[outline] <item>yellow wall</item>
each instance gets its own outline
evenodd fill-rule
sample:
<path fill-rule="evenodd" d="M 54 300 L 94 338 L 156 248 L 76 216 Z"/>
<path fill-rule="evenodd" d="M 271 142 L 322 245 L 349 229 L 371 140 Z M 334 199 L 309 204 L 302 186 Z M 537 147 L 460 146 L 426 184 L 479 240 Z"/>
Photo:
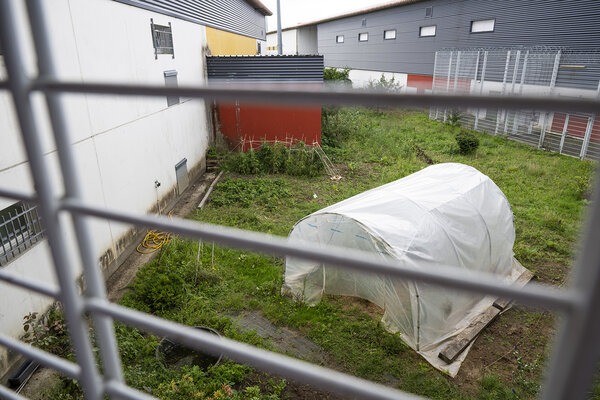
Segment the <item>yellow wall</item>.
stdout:
<path fill-rule="evenodd" d="M 257 41 L 256 39 L 228 32 L 209 27 L 206 27 L 207 42 L 210 50 L 211 55 L 253 55 L 257 54 Z"/>

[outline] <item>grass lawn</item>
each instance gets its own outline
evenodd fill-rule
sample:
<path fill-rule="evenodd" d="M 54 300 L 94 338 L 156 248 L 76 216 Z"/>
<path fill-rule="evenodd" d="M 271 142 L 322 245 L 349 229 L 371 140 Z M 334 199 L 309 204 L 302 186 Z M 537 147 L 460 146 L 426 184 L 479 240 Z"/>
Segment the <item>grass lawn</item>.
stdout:
<path fill-rule="evenodd" d="M 231 315 L 245 311 L 258 311 L 275 325 L 295 330 L 322 347 L 328 367 L 437 399 L 500 399 L 533 398 L 537 393 L 553 329 L 554 317 L 550 312 L 515 307 L 499 317 L 475 343 L 457 378 L 452 379 L 435 370 L 395 335 L 387 333 L 378 323 L 379 315 L 363 302 L 343 297 L 327 297 L 315 307 L 306 307 L 280 295 L 284 260 L 215 246 L 214 264 L 211 243 L 204 243 L 199 271 L 196 262 L 198 243 L 177 239 L 165 248 L 160 256 L 140 270 L 132 289 L 121 303 L 188 325 L 210 326 L 229 337 L 267 348 L 272 346 L 255 333 L 242 330 L 233 321 Z M 207 207 L 188 217 L 196 220 L 286 236 L 299 219 L 326 206 L 415 172 L 431 163 L 458 162 L 471 165 L 490 177 L 507 196 L 514 212 L 516 231 L 515 256 L 543 282 L 562 286 L 569 274 L 588 194 L 588 183 L 593 171 L 593 163 L 542 151 L 498 137 L 477 134 L 481 145 L 474 155 L 460 156 L 455 139 L 456 128 L 429 120 L 425 112 L 381 112 L 344 108 L 329 117 L 325 149 L 344 177 L 334 182 L 323 174 L 313 177 L 290 176 L 285 174 L 244 176 L 229 173 L 217 186 Z M 209 399 L 226 398 L 273 399 L 291 397 L 321 398 L 318 393 L 310 396 L 291 390 L 291 383 L 254 372 L 249 368 L 226 362 L 206 372 L 192 367 L 180 371 L 164 370 L 154 358 L 154 349 L 159 339 L 119 325 L 117 331 L 127 382 L 164 399 Z M 56 395 L 67 398 L 75 392 L 64 386 Z"/>

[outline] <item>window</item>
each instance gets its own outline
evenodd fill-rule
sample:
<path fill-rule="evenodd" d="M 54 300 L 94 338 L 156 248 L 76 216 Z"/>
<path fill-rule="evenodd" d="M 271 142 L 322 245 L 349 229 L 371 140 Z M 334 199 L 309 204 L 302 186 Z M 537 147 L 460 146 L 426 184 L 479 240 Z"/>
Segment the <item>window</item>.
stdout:
<path fill-rule="evenodd" d="M 0 210 L 0 266 L 7 264 L 12 259 L 17 256 L 36 243 L 43 237 L 44 231 L 37 210 L 37 206 L 31 206 L 23 202 L 19 202 Z"/>
<path fill-rule="evenodd" d="M 154 49 L 155 51 L 155 59 L 157 59 L 159 54 L 171 54 L 174 59 L 174 50 L 171 23 L 167 26 L 154 24 L 153 19 L 151 19 L 151 29 Z"/>
<path fill-rule="evenodd" d="M 487 20 L 483 20 L 471 21 L 471 27 L 470 32 L 472 33 L 493 32 L 495 27 L 495 19 L 489 19 Z"/>
<path fill-rule="evenodd" d="M 385 30 L 384 33 L 384 40 L 389 40 L 396 39 L 396 30 L 394 29 L 392 30 Z"/>
<path fill-rule="evenodd" d="M 177 71 L 174 70 L 164 71 L 165 82 L 165 86 L 170 87 L 176 87 L 178 86 L 177 77 Z M 176 104 L 180 103 L 180 99 L 179 96 L 167 96 L 167 104 L 169 107 Z"/>
<path fill-rule="evenodd" d="M 344 35 L 337 35 L 336 38 L 336 43 L 344 43 Z"/>
<path fill-rule="evenodd" d="M 425 17 L 427 18 L 431 18 L 433 15 L 433 8 L 432 6 L 425 8 Z"/>
<path fill-rule="evenodd" d="M 366 33 L 359 33 L 358 38 L 359 42 L 364 42 L 368 41 L 368 33 L 364 32 Z"/>
<path fill-rule="evenodd" d="M 433 25 L 429 26 L 424 26 L 420 27 L 419 34 L 420 37 L 431 37 L 436 35 L 436 25 Z"/>

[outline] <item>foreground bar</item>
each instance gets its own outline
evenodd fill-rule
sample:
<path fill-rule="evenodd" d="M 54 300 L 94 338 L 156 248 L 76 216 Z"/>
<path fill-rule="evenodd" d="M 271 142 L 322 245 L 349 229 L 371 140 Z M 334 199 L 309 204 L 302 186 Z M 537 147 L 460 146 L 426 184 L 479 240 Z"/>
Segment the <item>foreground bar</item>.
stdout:
<path fill-rule="evenodd" d="M 86 302 L 86 311 L 110 316 L 119 321 L 160 336 L 167 336 L 172 340 L 198 350 L 209 352 L 215 355 L 221 354 L 237 362 L 251 365 L 259 369 L 280 376 L 315 386 L 327 391 L 332 391 L 351 398 L 378 399 L 424 399 L 421 397 L 409 394 L 359 378 L 341 373 L 305 362 L 228 339 L 220 337 L 134 310 L 96 299 L 91 299 Z"/>
<path fill-rule="evenodd" d="M 133 224 L 139 226 L 160 229 L 192 238 L 198 238 L 236 248 L 283 256 L 292 256 L 365 272 L 383 274 L 396 277 L 452 287 L 470 292 L 480 293 L 509 298 L 524 304 L 543 306 L 569 312 L 580 304 L 580 297 L 576 292 L 530 283 L 527 288 L 518 288 L 504 284 L 488 274 L 474 273 L 466 274 L 464 270 L 449 267 L 443 270 L 431 271 L 409 269 L 397 262 L 391 260 L 377 259 L 360 251 L 330 247 L 326 249 L 311 249 L 311 243 L 291 242 L 282 237 L 210 224 L 152 216 L 135 216 L 131 214 L 87 205 L 80 201 L 66 198 L 62 203 L 62 209 L 78 214 L 84 214 Z"/>

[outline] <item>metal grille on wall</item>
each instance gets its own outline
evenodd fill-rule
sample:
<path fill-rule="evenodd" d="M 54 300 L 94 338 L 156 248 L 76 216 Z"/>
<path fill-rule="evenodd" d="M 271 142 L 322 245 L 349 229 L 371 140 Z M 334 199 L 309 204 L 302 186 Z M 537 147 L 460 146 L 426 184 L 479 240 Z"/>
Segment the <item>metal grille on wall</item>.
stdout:
<path fill-rule="evenodd" d="M 433 93 L 444 93 L 501 96 L 556 96 L 568 99 L 598 99 L 600 92 L 600 53 L 592 51 L 575 51 L 557 48 L 520 48 L 508 49 L 445 50 L 436 53 L 435 58 L 433 85 Z M 580 113 L 546 112 L 534 109 L 513 111 L 500 108 L 496 109 L 478 107 L 460 109 L 461 123 L 470 128 L 496 135 L 500 135 L 548 150 L 577 157 L 598 160 L 600 156 L 600 123 L 594 113 Z M 454 109 L 431 109 L 430 118 L 446 121 Z"/>
<path fill-rule="evenodd" d="M 0 196 L 37 204 L 44 226 L 59 286 L 21 277 L 0 268 L 0 281 L 56 299 L 62 303 L 77 362 L 65 360 L 0 333 L 0 345 L 33 359 L 65 376 L 79 380 L 87 399 L 152 399 L 150 395 L 127 386 L 124 379 L 113 324 L 114 320 L 176 341 L 192 348 L 215 354 L 222 354 L 231 359 L 286 378 L 338 393 L 345 398 L 394 399 L 419 397 L 381 385 L 205 332 L 111 303 L 107 300 L 103 277 L 94 256 L 89 224 L 93 217 L 168 231 L 186 237 L 212 241 L 227 246 L 281 256 L 290 256 L 355 270 L 450 287 L 461 291 L 483 293 L 513 299 L 521 304 L 538 305 L 560 311 L 563 317 L 542 397 L 546 399 L 585 399 L 596 370 L 600 345 L 600 248 L 596 243 L 600 230 L 600 201 L 595 195 L 585 239 L 573 280 L 569 286 L 553 289 L 534 284 L 522 288 L 509 286 L 485 274 L 468 274 L 452 268 L 433 271 L 410 269 L 402 264 L 349 249 L 316 248 L 274 236 L 180 219 L 134 214 L 88 204 L 82 197 L 80 179 L 66 122 L 67 110 L 59 94 L 103 94 L 164 97 L 170 95 L 229 101 L 241 100 L 282 104 L 384 105 L 394 107 L 437 107 L 438 112 L 455 107 L 497 109 L 509 111 L 526 109 L 555 110 L 572 113 L 595 113 L 600 107 L 598 99 L 566 100 L 562 98 L 506 98 L 405 94 L 323 89 L 249 89 L 243 86 L 217 87 L 206 86 L 170 87 L 147 85 L 58 81 L 49 41 L 50 32 L 44 9 L 50 3 L 40 0 L 28 0 L 29 28 L 33 34 L 40 75 L 31 77 L 24 73 L 27 50 L 20 47 L 22 27 L 17 27 L 15 0 L 0 0 L 0 36 L 8 73 L 7 81 L 0 81 L 0 90 L 8 90 L 12 96 L 36 191 L 33 195 L 14 188 L 0 187 Z M 65 192 L 53 186 L 37 123 L 37 110 L 32 101 L 34 95 L 44 96 L 47 103 Z M 71 255 L 63 238 L 68 229 L 62 214 L 72 216 L 78 255 Z M 87 289 L 81 294 L 76 281 L 76 267 L 81 264 Z M 0 385 L 0 398 L 22 400 L 22 396 Z M 87 317 L 93 321 L 98 354 L 94 352 Z"/>

